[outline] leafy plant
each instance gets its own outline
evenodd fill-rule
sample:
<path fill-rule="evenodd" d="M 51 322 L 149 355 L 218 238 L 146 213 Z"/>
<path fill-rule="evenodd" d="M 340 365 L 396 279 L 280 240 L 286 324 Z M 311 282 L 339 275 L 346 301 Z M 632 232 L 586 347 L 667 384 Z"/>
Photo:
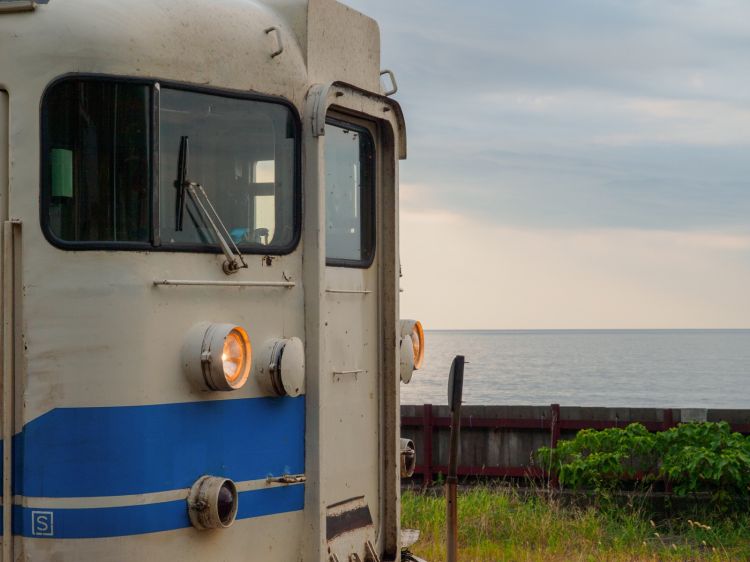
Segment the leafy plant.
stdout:
<path fill-rule="evenodd" d="M 557 476 L 561 485 L 575 489 L 591 489 L 601 492 L 611 491 L 621 486 L 623 481 L 637 479 L 648 484 L 657 478 L 671 483 L 676 494 L 682 496 L 699 492 L 710 492 L 716 502 L 726 502 L 733 498 L 747 498 L 750 494 L 750 438 L 732 431 L 726 422 L 686 423 L 659 433 L 649 433 L 643 425 L 635 423 L 623 429 L 581 430 L 573 440 L 560 441 L 555 449 L 543 448 L 537 452 L 537 461 Z"/>
<path fill-rule="evenodd" d="M 661 453 L 660 475 L 673 483 L 675 493 L 682 495 L 704 491 L 712 492 L 716 500 L 724 501 L 733 496 L 747 497 L 750 489 L 750 438 L 732 431 L 727 422 L 684 424 L 656 435 L 656 447 Z"/>

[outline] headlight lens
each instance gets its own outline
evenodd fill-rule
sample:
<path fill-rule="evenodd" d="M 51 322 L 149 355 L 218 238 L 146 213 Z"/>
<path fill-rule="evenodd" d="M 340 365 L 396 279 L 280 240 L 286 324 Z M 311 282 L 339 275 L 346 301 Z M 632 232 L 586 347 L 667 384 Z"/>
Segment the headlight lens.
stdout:
<path fill-rule="evenodd" d="M 222 359 L 224 374 L 228 384 L 234 388 L 239 388 L 244 384 L 249 374 L 249 368 L 252 362 L 252 353 L 249 338 L 244 329 L 240 327 L 235 327 L 226 337 L 223 348 Z"/>
<path fill-rule="evenodd" d="M 424 361 L 425 345 L 423 328 L 420 321 L 416 321 L 413 326 L 411 335 L 414 358 L 414 368 L 418 370 L 422 367 Z"/>
<path fill-rule="evenodd" d="M 248 380 L 252 365 L 252 350 L 249 337 L 245 328 L 232 324 L 213 324 L 203 323 L 195 326 L 188 332 L 183 348 L 183 363 L 189 377 L 201 387 L 217 391 L 231 391 L 241 389 Z"/>
<path fill-rule="evenodd" d="M 408 384 L 412 377 L 413 372 L 419 369 L 423 366 L 425 353 L 425 344 L 424 331 L 421 322 L 414 320 L 401 319 L 400 324 L 400 378 L 403 383 Z"/>

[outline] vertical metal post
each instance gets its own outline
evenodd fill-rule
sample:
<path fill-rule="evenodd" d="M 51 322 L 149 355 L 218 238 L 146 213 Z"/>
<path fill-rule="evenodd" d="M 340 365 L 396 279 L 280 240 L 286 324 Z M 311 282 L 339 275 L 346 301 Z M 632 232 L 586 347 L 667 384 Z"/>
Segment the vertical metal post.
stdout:
<path fill-rule="evenodd" d="M 551 447 L 552 449 L 556 448 L 560 435 L 560 404 L 551 404 Z"/>
<path fill-rule="evenodd" d="M 674 426 L 674 417 L 672 409 L 663 409 L 662 431 L 666 430 Z"/>
<path fill-rule="evenodd" d="M 2 484 L 3 496 L 3 507 L 2 512 L 3 528 L 2 561 L 7 562 L 13 561 L 13 544 L 12 511 L 13 504 L 12 473 L 14 414 L 13 410 L 15 386 L 14 380 L 15 356 L 14 342 L 15 312 L 14 302 L 15 276 L 14 262 L 15 258 L 15 229 L 20 228 L 20 222 L 4 221 L 2 236 L 2 357 L 2 394 L 3 480 Z"/>
<path fill-rule="evenodd" d="M 550 434 L 550 448 L 555 450 L 560 437 L 560 404 L 552 404 L 551 407 Z M 548 474 L 551 489 L 559 489 L 559 483 L 556 475 Z"/>
<path fill-rule="evenodd" d="M 669 409 L 664 409 L 663 414 L 662 426 L 662 430 L 665 431 L 670 428 L 675 427 L 674 418 L 674 412 L 671 408 Z M 671 494 L 673 490 L 672 482 L 667 478 L 664 482 L 664 490 L 666 494 Z"/>
<path fill-rule="evenodd" d="M 433 417 L 432 410 L 432 404 L 425 404 L 423 407 L 423 449 L 424 465 L 423 484 L 425 487 L 432 484 L 432 475 L 433 471 L 432 466 L 433 444 L 433 428 L 432 421 Z"/>
<path fill-rule="evenodd" d="M 2 345 L 2 359 L 0 379 L 0 393 L 2 397 L 1 436 L 3 442 L 2 465 L 3 469 L 2 490 L 3 505 L 2 510 L 2 518 L 3 528 L 0 561 L 8 562 L 12 561 L 12 471 L 13 399 L 14 390 L 12 362 L 13 342 L 12 335 L 13 325 L 11 313 L 13 309 L 12 304 L 13 293 L 12 286 L 12 239 L 9 234 L 13 227 L 7 223 L 8 215 L 9 185 L 9 99 L 6 91 L 0 89 L 0 218 L 3 222 L 3 228 L 0 232 L 2 248 L 0 283 L 2 290 L 0 294 L 0 315 L 2 319 L 0 341 Z"/>
<path fill-rule="evenodd" d="M 457 493 L 457 474 L 460 437 L 461 409 L 463 381 L 464 356 L 456 356 L 453 362 L 449 379 L 448 401 L 451 412 L 451 427 L 448 475 L 446 481 L 447 535 L 447 562 L 457 562 L 458 536 Z"/>
<path fill-rule="evenodd" d="M 304 205 L 305 219 L 302 233 L 305 256 L 303 260 L 305 327 L 306 338 L 305 360 L 308 371 L 323 373 L 324 358 L 325 288 L 325 191 L 321 187 L 324 181 L 324 143 L 310 127 L 311 121 L 307 118 L 304 122 L 303 136 L 306 148 L 304 180 L 308 188 L 304 193 Z M 329 389 L 322 376 L 315 376 L 306 382 L 306 440 L 317 445 L 305 448 L 305 464 L 308 483 L 305 487 L 305 517 L 306 523 L 303 538 L 303 558 L 304 562 L 319 561 L 327 556 L 325 544 L 326 522 L 322 452 L 325 450 L 326 442 L 321 420 L 322 405 L 327 403 Z M 322 88 L 314 86 L 309 92 L 305 111 L 310 115 L 315 115 L 320 104 L 327 104 Z"/>

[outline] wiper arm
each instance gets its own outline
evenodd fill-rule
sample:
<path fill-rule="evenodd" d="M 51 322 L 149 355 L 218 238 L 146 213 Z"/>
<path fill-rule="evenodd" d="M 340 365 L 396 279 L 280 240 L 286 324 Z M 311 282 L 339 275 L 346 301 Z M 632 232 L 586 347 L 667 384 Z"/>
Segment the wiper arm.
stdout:
<path fill-rule="evenodd" d="M 231 236 L 201 184 L 190 181 L 187 176 L 188 170 L 189 136 L 181 136 L 178 166 L 178 178 L 174 185 L 178 189 L 176 201 L 176 220 L 175 231 L 183 231 L 185 200 L 185 192 L 187 191 L 207 221 L 220 245 L 226 259 L 223 265 L 223 270 L 228 275 L 248 267 L 238 247 Z"/>
<path fill-rule="evenodd" d="M 223 265 L 223 269 L 226 274 L 236 273 L 240 269 L 248 267 L 237 245 L 232 238 L 226 227 L 205 191 L 204 187 L 198 183 L 186 181 L 185 186 L 198 207 L 201 211 L 211 227 L 221 247 L 226 259 Z"/>

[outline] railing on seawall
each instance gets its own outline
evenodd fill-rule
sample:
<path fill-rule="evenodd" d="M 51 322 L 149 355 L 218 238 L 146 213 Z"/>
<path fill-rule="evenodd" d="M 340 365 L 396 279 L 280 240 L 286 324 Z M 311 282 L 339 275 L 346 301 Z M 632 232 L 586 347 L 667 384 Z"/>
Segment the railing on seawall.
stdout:
<path fill-rule="evenodd" d="M 541 446 L 555 447 L 560 439 L 571 438 L 581 429 L 602 429 L 614 427 L 625 427 L 631 423 L 641 423 L 650 431 L 663 431 L 680 423 L 694 421 L 727 421 L 734 431 L 750 435 L 750 410 L 626 408 L 575 407 L 553 404 L 549 406 L 464 406 L 462 411 L 459 476 L 470 477 L 518 478 L 527 477 L 545 479 L 549 476 L 542 468 L 532 464 L 531 459 L 534 452 Z M 415 476 L 420 476 L 423 484 L 429 485 L 435 476 L 447 473 L 450 419 L 448 406 L 424 405 L 401 405 L 402 437 L 413 440 L 417 453 Z"/>

